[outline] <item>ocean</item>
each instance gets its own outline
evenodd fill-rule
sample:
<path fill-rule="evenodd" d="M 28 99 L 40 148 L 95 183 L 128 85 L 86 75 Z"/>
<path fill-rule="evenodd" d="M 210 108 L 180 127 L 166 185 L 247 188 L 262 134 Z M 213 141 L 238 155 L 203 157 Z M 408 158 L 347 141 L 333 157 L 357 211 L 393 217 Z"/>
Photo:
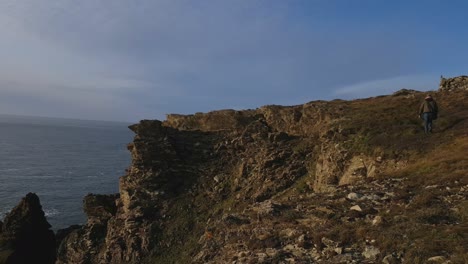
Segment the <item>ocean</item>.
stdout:
<path fill-rule="evenodd" d="M 133 138 L 133 133 L 127 128 L 130 124 L 114 122 L 78 120 L 0 115 L 0 220 L 29 192 L 34 192 L 39 196 L 43 209 L 49 222 L 54 230 L 64 228 L 74 224 L 82 224 L 86 222 L 86 217 L 82 208 L 83 197 L 88 193 L 109 194 L 118 192 L 118 179 L 125 174 L 125 170 L 130 164 L 131 158 L 126 146 Z"/>

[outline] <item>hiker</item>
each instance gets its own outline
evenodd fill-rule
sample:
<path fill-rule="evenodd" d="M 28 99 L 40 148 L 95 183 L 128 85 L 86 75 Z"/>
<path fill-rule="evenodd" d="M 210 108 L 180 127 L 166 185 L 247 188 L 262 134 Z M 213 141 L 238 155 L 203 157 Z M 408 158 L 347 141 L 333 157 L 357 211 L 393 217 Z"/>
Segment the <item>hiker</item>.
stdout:
<path fill-rule="evenodd" d="M 424 100 L 424 101 L 421 105 L 419 111 L 419 117 L 424 120 L 424 129 L 426 134 L 432 133 L 432 121 L 436 119 L 437 119 L 438 109 L 437 105 L 435 101 L 432 97 L 431 95 L 427 95 Z"/>

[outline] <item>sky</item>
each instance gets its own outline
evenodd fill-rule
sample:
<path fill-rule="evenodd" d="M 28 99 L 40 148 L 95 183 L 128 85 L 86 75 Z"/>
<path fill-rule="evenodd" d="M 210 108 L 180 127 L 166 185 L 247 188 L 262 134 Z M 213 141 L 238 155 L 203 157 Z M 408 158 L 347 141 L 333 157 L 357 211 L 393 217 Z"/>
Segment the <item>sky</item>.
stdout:
<path fill-rule="evenodd" d="M 252 109 L 269 104 L 294 105 L 316 100 L 351 99 L 388 94 L 403 88 L 427 91 L 438 89 L 440 75 L 448 77 L 468 74 L 468 1 L 332 0 L 56 0 L 0 0 L 0 114 L 26 115 L 133 122 L 143 119 L 163 119 L 170 113 L 188 114 L 223 109 Z"/>

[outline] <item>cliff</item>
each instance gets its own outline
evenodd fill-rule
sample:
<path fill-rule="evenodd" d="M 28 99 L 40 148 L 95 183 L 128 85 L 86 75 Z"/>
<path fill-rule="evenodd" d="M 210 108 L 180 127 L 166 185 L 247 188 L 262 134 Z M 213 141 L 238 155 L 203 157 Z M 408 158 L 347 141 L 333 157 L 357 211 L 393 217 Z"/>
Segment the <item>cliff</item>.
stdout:
<path fill-rule="evenodd" d="M 468 203 L 468 161 L 465 156 L 468 145 L 468 94 L 464 89 L 442 90 L 431 94 L 439 104 L 440 112 L 432 135 L 424 135 L 417 109 L 427 93 L 404 89 L 392 95 L 349 101 L 317 101 L 295 106 L 268 106 L 246 111 L 225 110 L 189 115 L 169 115 L 166 121 L 145 120 L 129 127 L 135 134 L 134 141 L 128 145 L 133 162 L 119 182 L 119 194 L 109 195 L 88 194 L 84 199 L 84 209 L 89 219 L 84 226 L 74 226 L 57 233 L 58 246 L 57 263 L 445 263 L 466 263 L 468 259 Z"/>
<path fill-rule="evenodd" d="M 451 259 L 452 263 L 462 263 L 467 260 L 467 199 L 468 191 L 466 150 L 468 146 L 468 94 L 462 89 L 447 92 L 442 90 L 433 94 L 441 110 L 432 136 L 423 135 L 421 122 L 417 117 L 417 108 L 426 94 L 411 90 L 400 91 L 393 95 L 350 101 L 337 100 L 329 102 L 319 101 L 287 107 L 273 105 L 245 111 L 226 110 L 190 115 L 169 115 L 165 122 L 145 120 L 129 128 L 135 133 L 135 140 L 128 146 L 133 162 L 125 176 L 120 179 L 120 192 L 116 195 L 87 195 L 83 206 L 89 218 L 86 225 L 66 231 L 58 251 L 58 263 L 349 263 L 353 262 L 418 263 Z"/>

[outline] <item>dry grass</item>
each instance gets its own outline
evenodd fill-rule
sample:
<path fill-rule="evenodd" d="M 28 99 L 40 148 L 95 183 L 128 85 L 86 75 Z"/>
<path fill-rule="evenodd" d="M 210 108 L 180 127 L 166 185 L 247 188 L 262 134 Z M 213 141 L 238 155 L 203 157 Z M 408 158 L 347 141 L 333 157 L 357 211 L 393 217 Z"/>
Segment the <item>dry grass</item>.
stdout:
<path fill-rule="evenodd" d="M 408 150 L 423 151 L 427 151 L 436 146 L 448 143 L 454 138 L 467 133 L 468 123 L 468 101 L 464 99 L 468 96 L 467 92 L 461 91 L 450 93 L 433 93 L 440 107 L 440 117 L 434 123 L 434 134 L 429 137 L 425 136 L 423 130 L 422 121 L 417 116 L 418 109 L 422 99 L 423 95 L 408 98 L 402 97 L 381 97 L 352 101 L 350 105 L 350 110 L 346 111 L 346 115 L 340 125 L 341 129 L 347 133 L 348 137 L 346 138 L 348 147 L 358 153 L 365 153 L 369 154 L 378 147 L 384 150 L 386 154 L 390 154 L 395 151 Z"/>
<path fill-rule="evenodd" d="M 468 171 L 468 158 L 466 158 L 468 147 L 468 137 L 463 138 L 457 138 L 451 143 L 439 145 L 426 153 L 419 153 L 412 157 L 412 161 L 408 167 L 401 171 L 393 173 L 392 175 L 382 175 L 383 177 L 387 177 L 391 176 L 396 177 L 407 177 L 411 179 L 410 183 L 412 187 L 435 185 L 440 185 L 451 186 L 455 184 L 468 184 L 468 177 L 466 176 Z"/>
<path fill-rule="evenodd" d="M 362 242 L 370 238 L 376 239 L 377 246 L 381 251 L 379 262 L 386 255 L 394 253 L 404 253 L 404 263 L 426 263 L 428 258 L 439 255 L 446 256 L 454 263 L 468 263 L 468 202 L 464 201 L 447 202 L 444 198 L 454 194 L 452 190 L 468 184 L 468 135 L 467 131 L 468 106 L 465 93 L 461 94 L 438 94 L 442 114 L 435 124 L 435 134 L 428 136 L 423 135 L 421 121 L 416 118 L 418 98 L 405 99 L 385 97 L 355 101 L 352 105 L 353 110 L 348 123 L 342 124 L 346 131 L 353 131 L 348 137 L 347 146 L 356 153 L 365 153 L 373 156 L 376 149 L 383 150 L 384 155 L 390 158 L 397 152 L 409 161 L 409 166 L 399 171 L 390 171 L 385 175 L 380 175 L 381 178 L 395 177 L 408 178 L 396 192 L 387 211 L 377 213 L 385 220 L 381 226 L 374 226 L 360 222 L 339 223 L 318 236 L 332 236 L 346 244 Z M 399 100 L 406 100 L 405 105 Z"/>

